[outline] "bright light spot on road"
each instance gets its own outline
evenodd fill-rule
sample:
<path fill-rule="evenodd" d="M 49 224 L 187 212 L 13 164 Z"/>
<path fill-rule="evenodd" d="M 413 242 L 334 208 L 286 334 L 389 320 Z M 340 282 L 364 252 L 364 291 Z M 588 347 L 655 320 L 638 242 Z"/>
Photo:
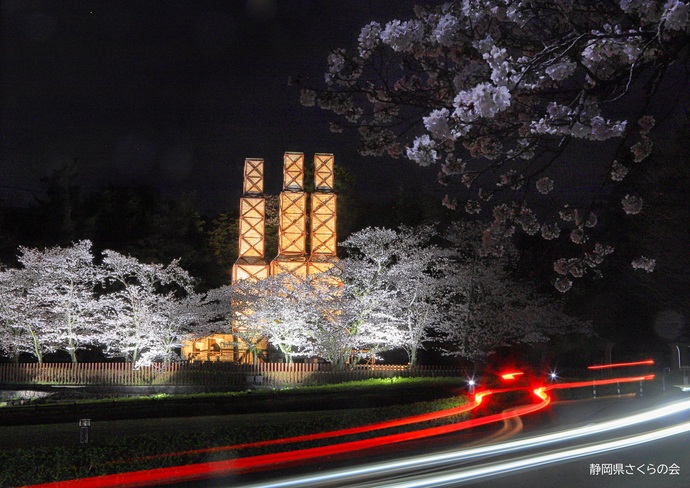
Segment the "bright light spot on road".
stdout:
<path fill-rule="evenodd" d="M 475 401 L 476 405 L 481 404 L 484 396 L 487 396 L 493 393 L 491 390 L 485 390 L 475 394 Z"/>
<path fill-rule="evenodd" d="M 543 400 L 547 400 L 549 398 L 548 396 L 545 392 L 545 388 L 544 387 L 540 387 L 533 390 L 534 394 Z"/>
<path fill-rule="evenodd" d="M 514 380 L 516 376 L 519 376 L 524 374 L 524 373 L 520 371 L 516 371 L 514 372 L 510 372 L 501 374 L 501 378 L 505 380 Z"/>

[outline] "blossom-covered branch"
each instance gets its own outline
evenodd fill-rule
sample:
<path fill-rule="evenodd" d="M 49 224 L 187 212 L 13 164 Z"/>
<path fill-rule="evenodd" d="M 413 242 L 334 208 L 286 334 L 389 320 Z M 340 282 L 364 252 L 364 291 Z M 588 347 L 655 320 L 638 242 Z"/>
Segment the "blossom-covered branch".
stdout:
<path fill-rule="evenodd" d="M 568 259 L 577 260 L 581 269 L 595 269 L 609 247 L 593 235 L 600 198 L 625 178 L 631 167 L 642 165 L 653 149 L 652 130 L 656 121 L 650 114 L 654 95 L 678 58 L 687 55 L 690 44 L 690 5 L 685 0 L 535 0 L 455 0 L 439 6 L 416 6 L 414 19 L 371 22 L 361 29 L 355 53 L 337 47 L 329 56 L 324 86 L 300 81 L 302 103 L 334 112 L 339 118 L 333 129 L 356 128 L 360 135 L 362 155 L 405 157 L 419 165 L 439 167 L 438 182 L 449 187 L 444 203 L 492 221 L 484 236 L 484 252 L 500 252 L 503 242 L 518 229 L 550 239 L 569 239 L 573 249 Z M 640 213 L 643 203 L 639 195 L 627 194 L 618 207 L 621 215 Z M 559 291 L 568 290 L 573 276 L 554 280 Z M 585 194 L 573 190 L 573 182 L 593 190 Z"/>

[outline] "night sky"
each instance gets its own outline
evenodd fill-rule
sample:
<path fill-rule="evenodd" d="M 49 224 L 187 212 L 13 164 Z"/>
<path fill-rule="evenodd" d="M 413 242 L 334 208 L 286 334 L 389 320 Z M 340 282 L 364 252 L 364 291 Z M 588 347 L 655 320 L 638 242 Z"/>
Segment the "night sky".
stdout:
<path fill-rule="evenodd" d="M 390 199 L 403 184 L 407 190 L 432 188 L 436 169 L 419 167 L 409 161 L 358 156 L 356 131 L 334 134 L 327 129 L 332 113 L 300 106 L 299 88 L 288 86 L 288 77 L 310 78 L 314 84 L 322 84 L 328 52 L 339 47 L 354 51 L 360 28 L 369 22 L 413 17 L 413 0 L 0 0 L 0 199 L 3 205 L 25 205 L 44 195 L 46 185 L 40 180 L 65 163 L 77 159 L 81 186 L 86 194 L 110 184 L 129 187 L 147 184 L 158 189 L 163 197 L 175 198 L 184 193 L 195 193 L 203 216 L 238 211 L 245 157 L 265 158 L 266 192 L 274 195 L 280 191 L 284 151 L 303 151 L 309 159 L 316 152 L 334 152 L 336 163 L 349 169 L 357 179 L 356 193 L 363 199 Z M 671 77 L 675 85 L 661 86 L 662 110 L 656 113 L 660 126 L 674 122 L 671 112 L 683 114 L 689 103 L 686 78 Z M 617 323 L 633 313 L 637 322 L 646 320 L 637 305 L 627 309 L 599 306 L 611 312 L 610 322 Z M 686 282 L 658 289 L 686 295 Z M 655 273 L 654 277 L 675 279 L 676 273 Z M 572 191 L 590 190 L 568 181 Z M 677 263 L 661 263 L 660 268 L 670 269 Z M 672 231 L 687 232 L 682 225 Z"/>
<path fill-rule="evenodd" d="M 303 76 L 321 84 L 329 50 L 338 47 L 353 49 L 361 27 L 369 21 L 411 16 L 413 1 L 368 1 L 250 0 L 220 1 L 186 0 L 156 1 L 2 0 L 0 108 L 1 112 L 0 197 L 19 202 L 43 189 L 40 179 L 64 162 L 78 159 L 79 182 L 87 191 L 111 183 L 124 186 L 151 184 L 165 196 L 175 197 L 184 192 L 195 192 L 205 213 L 235 210 L 240 191 L 244 157 L 266 158 L 266 192 L 279 193 L 282 174 L 282 154 L 286 151 L 303 151 L 309 159 L 314 152 L 333 152 L 337 163 L 350 169 L 357 178 L 357 190 L 364 199 L 393 194 L 403 182 L 409 187 L 416 181 L 432 182 L 434 174 L 407 161 L 358 156 L 356 133 L 333 134 L 328 131 L 329 113 L 299 105 L 299 88 L 288 86 L 288 77 Z"/>

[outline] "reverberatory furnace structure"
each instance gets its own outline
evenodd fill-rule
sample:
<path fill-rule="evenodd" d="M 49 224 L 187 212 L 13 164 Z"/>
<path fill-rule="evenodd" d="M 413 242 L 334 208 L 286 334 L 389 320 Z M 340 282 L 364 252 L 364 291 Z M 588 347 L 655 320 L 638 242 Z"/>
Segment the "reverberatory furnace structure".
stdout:
<path fill-rule="evenodd" d="M 243 195 L 240 199 L 238 257 L 232 269 L 232 283 L 242 280 L 259 280 L 281 273 L 289 273 L 301 277 L 328 271 L 334 264 L 336 259 L 336 195 L 334 191 L 334 155 L 329 153 L 318 153 L 313 156 L 313 192 L 307 192 L 305 188 L 305 175 L 304 154 L 299 152 L 285 152 L 283 160 L 283 187 L 279 196 L 278 235 L 278 254 L 269 262 L 265 254 L 266 211 L 267 207 L 264 192 L 264 159 L 246 158 L 244 164 Z M 182 349 L 183 358 L 196 360 L 247 363 L 253 361 L 248 349 L 233 333 L 227 334 L 215 334 L 198 341 L 187 343 Z M 262 344 L 263 353 L 268 353 L 268 344 Z"/>

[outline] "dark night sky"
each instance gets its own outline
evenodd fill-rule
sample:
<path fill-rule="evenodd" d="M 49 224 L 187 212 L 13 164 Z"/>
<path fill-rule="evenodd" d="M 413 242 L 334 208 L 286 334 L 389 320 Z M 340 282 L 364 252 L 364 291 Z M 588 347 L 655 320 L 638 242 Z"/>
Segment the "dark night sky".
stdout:
<path fill-rule="evenodd" d="M 241 189 L 241 177 L 244 157 L 265 157 L 268 193 L 280 191 L 282 153 L 288 151 L 335 153 L 337 163 L 349 168 L 357 178 L 357 189 L 364 198 L 394 192 L 402 181 L 433 180 L 433 171 L 420 169 L 408 161 L 364 158 L 356 154 L 356 134 L 333 134 L 328 131 L 329 113 L 299 105 L 299 89 L 287 85 L 288 76 L 305 75 L 322 82 L 328 51 L 336 47 L 353 48 L 360 28 L 369 21 L 411 16 L 413 1 L 372 1 L 247 0 L 225 1 L 185 0 L 158 1 L 2 0 L 0 100 L 0 196 L 18 198 L 41 189 L 40 177 L 47 175 L 62 162 L 79 158 L 80 183 L 89 190 L 110 182 L 121 185 L 151 184 L 173 198 L 181 192 L 195 192 L 206 211 L 217 212 L 235 208 Z"/>
<path fill-rule="evenodd" d="M 331 113 L 300 106 L 298 89 L 287 85 L 288 77 L 302 75 L 322 83 L 328 52 L 338 46 L 353 50 L 361 27 L 369 22 L 412 17 L 413 0 L 0 0 L 0 199 L 18 204 L 32 201 L 32 194 L 40 195 L 44 185 L 39 181 L 62 163 L 78 157 L 82 188 L 95 190 L 109 183 L 125 186 L 150 184 L 170 198 L 194 191 L 205 214 L 237 210 L 242 186 L 242 170 L 245 157 L 265 157 L 268 194 L 279 193 L 282 174 L 282 156 L 285 151 L 303 151 L 309 159 L 316 152 L 334 152 L 338 164 L 350 169 L 357 179 L 357 189 L 362 198 L 385 198 L 394 194 L 401 184 L 431 186 L 436 170 L 418 167 L 409 161 L 360 157 L 356 151 L 358 143 L 355 133 L 333 134 L 327 129 Z M 688 107 L 688 94 L 685 81 L 665 89 L 666 107 Z M 578 193 L 584 189 L 569 182 L 569 186 Z M 659 116 L 659 121 L 673 121 L 671 116 Z"/>

